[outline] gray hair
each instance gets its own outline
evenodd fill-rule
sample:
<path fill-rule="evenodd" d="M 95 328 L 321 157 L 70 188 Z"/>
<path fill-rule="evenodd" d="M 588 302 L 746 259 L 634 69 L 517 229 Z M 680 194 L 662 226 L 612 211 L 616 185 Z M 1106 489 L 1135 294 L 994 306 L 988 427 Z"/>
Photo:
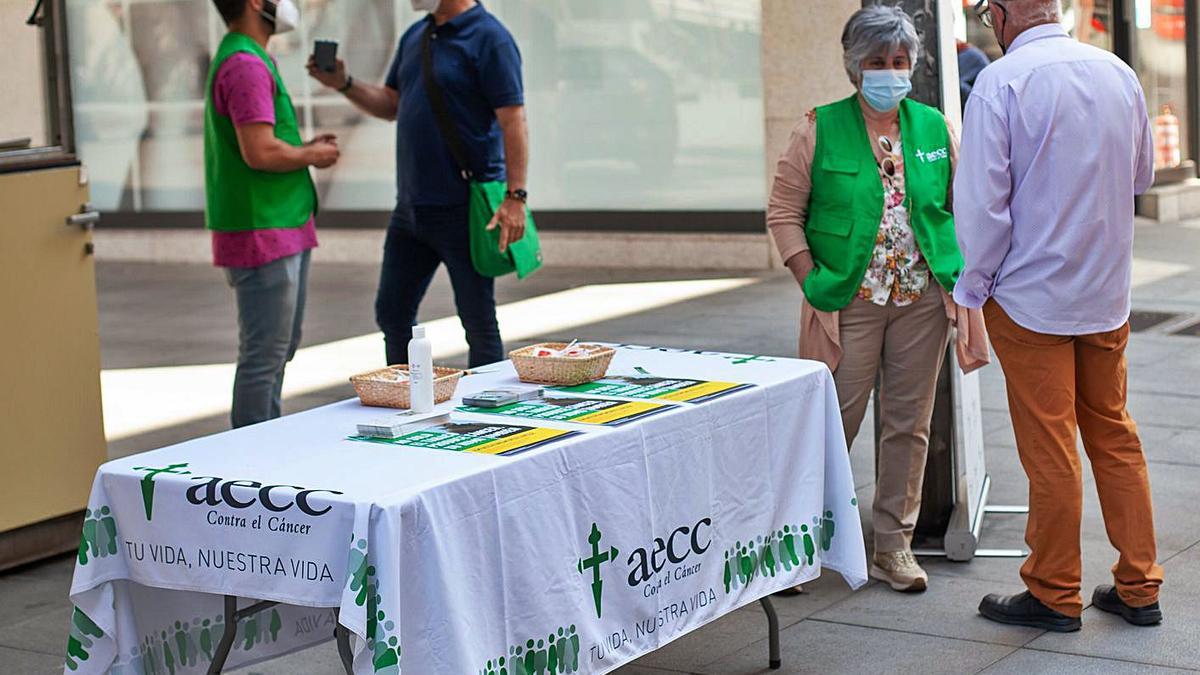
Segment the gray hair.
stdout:
<path fill-rule="evenodd" d="M 844 67 L 852 83 L 857 86 L 861 79 L 863 61 L 881 51 L 894 51 L 902 48 L 906 49 L 914 70 L 920 50 L 920 39 L 911 17 L 900 8 L 876 5 L 857 10 L 849 19 L 844 29 L 841 40 L 844 51 Z"/>
<path fill-rule="evenodd" d="M 1015 15 L 1014 20 L 1018 20 L 1032 24 L 1058 21 L 1061 16 L 1060 0 L 1035 0 L 1024 2 L 1006 2 L 1004 7 Z"/>

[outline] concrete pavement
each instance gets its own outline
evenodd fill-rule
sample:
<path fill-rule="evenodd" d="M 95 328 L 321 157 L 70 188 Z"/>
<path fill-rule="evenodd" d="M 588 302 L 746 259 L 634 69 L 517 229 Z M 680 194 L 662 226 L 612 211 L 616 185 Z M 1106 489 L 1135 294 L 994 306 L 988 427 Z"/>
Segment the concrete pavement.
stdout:
<path fill-rule="evenodd" d="M 1200 466 L 1200 271 L 1193 251 L 1200 250 L 1200 222 L 1139 226 L 1136 246 L 1135 333 L 1129 350 L 1131 410 L 1141 427 L 1154 490 L 1160 559 L 1167 573 L 1162 602 L 1167 619 L 1162 626 L 1138 630 L 1094 609 L 1085 610 L 1083 632 L 1063 635 L 993 624 L 978 617 L 974 609 L 985 592 L 1019 592 L 1018 560 L 979 559 L 967 564 L 923 560 L 932 577 L 929 591 L 917 596 L 899 595 L 875 582 L 854 594 L 832 573 L 807 586 L 804 596 L 776 599 L 783 626 L 784 673 L 920 672 L 925 673 L 1159 673 L 1200 670 L 1200 512 L 1196 508 Z M 750 281 L 731 290 L 705 294 L 650 311 L 601 320 L 546 337 L 575 337 L 786 356 L 794 354 L 798 290 L 784 273 L 673 273 L 547 269 L 525 283 L 501 282 L 500 302 L 510 302 L 587 285 L 739 276 Z M 218 271 L 204 266 L 103 263 L 99 269 L 103 361 L 106 369 L 133 369 L 231 361 L 237 345 L 231 294 Z M 0 674 L 60 673 L 67 630 L 71 560 L 68 556 L 0 575 Z M 696 673 L 719 675 L 767 672 L 766 619 L 755 604 L 695 632 L 619 671 L 625 675 Z M 328 343 L 374 332 L 371 307 L 378 270 L 372 265 L 316 267 L 306 327 L 306 344 Z M 994 364 L 982 373 L 984 420 L 993 503 L 1025 503 L 1027 485 L 1016 456 L 1000 370 Z M 1107 582 L 1116 555 L 1107 542 L 1089 474 L 1083 535 L 1085 598 L 1093 586 Z M 126 437 L 109 444 L 113 456 L 146 450 L 227 428 L 223 414 Z M 266 674 L 336 673 L 337 659 L 332 643 L 248 671 Z M 872 489 L 872 442 L 867 429 L 851 452 L 867 529 Z M 1021 546 L 1024 516 L 993 516 L 982 534 L 987 547 Z M 293 412 L 353 395 L 347 384 L 287 400 L 287 410 Z M 437 278 L 422 320 L 452 316 L 453 307 L 446 279 Z"/>

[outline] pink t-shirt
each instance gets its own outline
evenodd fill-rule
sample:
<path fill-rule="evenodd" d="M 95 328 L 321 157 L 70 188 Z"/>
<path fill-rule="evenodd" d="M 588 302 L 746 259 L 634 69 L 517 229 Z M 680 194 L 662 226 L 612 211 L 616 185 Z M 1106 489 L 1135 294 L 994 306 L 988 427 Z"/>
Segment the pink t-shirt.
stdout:
<path fill-rule="evenodd" d="M 216 113 L 229 117 L 236 127 L 256 123 L 275 124 L 274 100 L 275 84 L 271 72 L 257 55 L 242 52 L 229 57 L 219 68 L 214 83 L 213 102 Z M 220 232 L 212 231 L 212 245 L 214 266 L 244 268 L 256 267 L 317 247 L 317 241 L 314 218 L 310 217 L 303 227 Z"/>

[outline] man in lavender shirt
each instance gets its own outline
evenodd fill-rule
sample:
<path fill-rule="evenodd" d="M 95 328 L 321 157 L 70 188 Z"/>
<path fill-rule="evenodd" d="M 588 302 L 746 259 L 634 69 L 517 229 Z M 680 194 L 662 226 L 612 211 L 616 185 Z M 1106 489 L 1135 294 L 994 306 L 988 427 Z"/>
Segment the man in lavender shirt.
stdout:
<path fill-rule="evenodd" d="M 1030 512 L 1025 539 L 1032 552 L 1020 571 L 1028 591 L 1016 596 L 985 596 L 978 611 L 993 621 L 1065 632 L 1079 629 L 1082 610 L 1080 532 L 1082 508 L 1082 468 L 1075 444 L 1078 431 L 1091 462 L 1109 539 L 1121 556 L 1112 569 L 1115 584 L 1095 588 L 1092 605 L 1140 626 L 1161 622 L 1158 593 L 1163 578 L 1156 551 L 1148 473 L 1137 429 L 1126 408 L 1127 365 L 1124 354 L 1129 335 L 1134 196 L 1148 188 L 1153 179 L 1153 144 L 1144 96 L 1135 73 L 1114 55 L 1071 39 L 1060 24 L 1058 0 L 981 0 L 976 8 L 1008 54 L 981 73 L 967 102 L 954 198 L 958 239 L 966 262 L 953 296 L 962 306 L 984 308 L 989 333 L 1005 375 L 1018 453 L 1029 479 Z"/>

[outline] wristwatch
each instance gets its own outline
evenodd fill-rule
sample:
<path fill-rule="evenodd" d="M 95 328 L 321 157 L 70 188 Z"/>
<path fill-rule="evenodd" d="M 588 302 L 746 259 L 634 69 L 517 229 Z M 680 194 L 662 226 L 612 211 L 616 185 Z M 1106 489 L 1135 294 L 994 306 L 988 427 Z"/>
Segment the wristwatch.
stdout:
<path fill-rule="evenodd" d="M 527 191 L 523 189 L 507 190 L 504 197 L 518 201 L 522 203 L 527 203 L 528 195 Z"/>
<path fill-rule="evenodd" d="M 343 94 L 349 91 L 353 86 L 354 82 L 354 78 L 348 75 L 345 84 L 341 88 L 337 89 L 338 92 Z"/>

